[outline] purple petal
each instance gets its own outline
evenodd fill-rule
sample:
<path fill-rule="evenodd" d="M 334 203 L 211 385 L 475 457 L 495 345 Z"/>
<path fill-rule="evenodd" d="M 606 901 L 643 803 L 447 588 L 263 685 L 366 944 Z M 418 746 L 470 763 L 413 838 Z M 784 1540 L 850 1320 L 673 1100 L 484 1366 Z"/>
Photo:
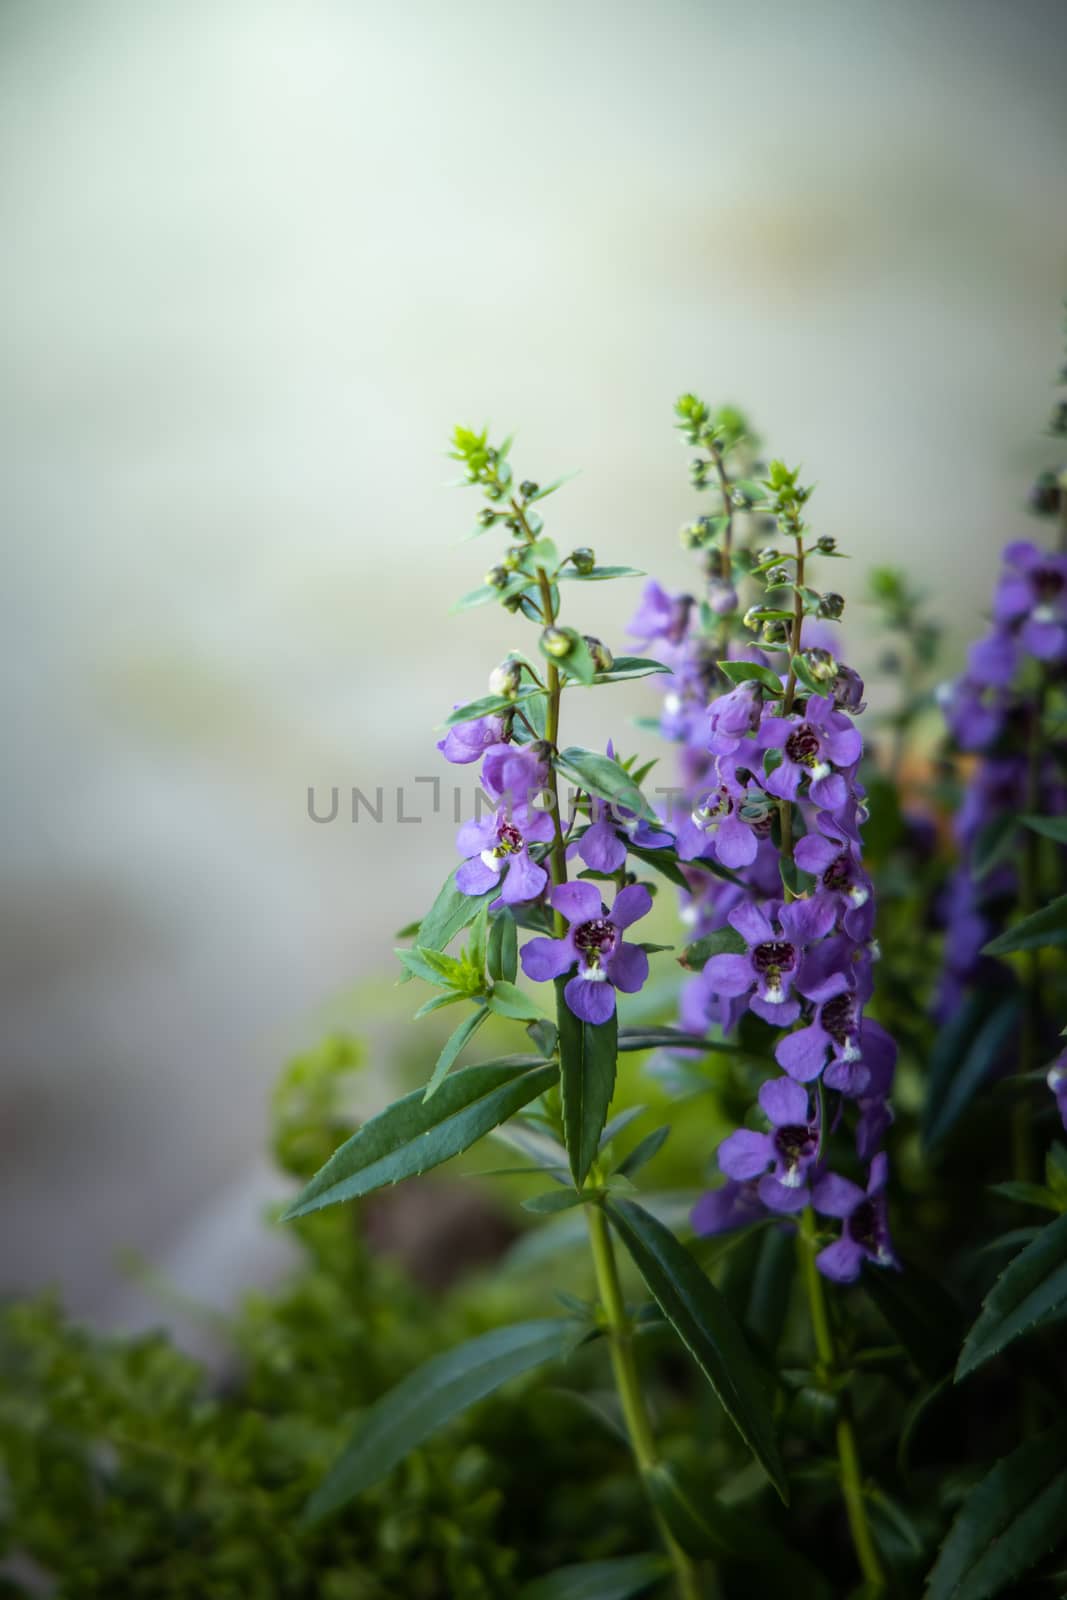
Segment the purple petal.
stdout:
<path fill-rule="evenodd" d="M 799 1017 L 801 1007 L 795 999 L 788 999 L 778 1004 L 772 1004 L 759 995 L 754 995 L 749 1002 L 749 1009 L 773 1026 L 780 1028 L 788 1027 Z"/>
<path fill-rule="evenodd" d="M 850 1238 L 843 1237 L 822 1250 L 816 1257 L 816 1266 L 823 1275 L 835 1282 L 846 1283 L 854 1282 L 859 1276 L 864 1259 L 864 1250 Z"/>
<path fill-rule="evenodd" d="M 798 791 L 804 770 L 798 765 L 785 760 L 782 764 L 763 778 L 763 786 L 767 792 L 778 798 L 790 800 L 794 799 Z"/>
<path fill-rule="evenodd" d="M 729 996 L 744 994 L 754 985 L 755 979 L 750 959 L 744 955 L 724 953 L 709 958 L 704 970 L 711 992 Z"/>
<path fill-rule="evenodd" d="M 574 976 L 567 984 L 564 992 L 567 1005 L 575 1016 L 590 1024 L 600 1024 L 608 1020 L 615 1009 L 615 991 L 611 984 L 605 981 L 595 982 Z"/>
<path fill-rule="evenodd" d="M 808 1121 L 808 1092 L 788 1078 L 779 1078 L 766 1081 L 760 1088 L 758 1097 L 760 1106 L 771 1123 L 776 1127 L 791 1125 L 806 1125 Z"/>
<path fill-rule="evenodd" d="M 811 1081 L 818 1077 L 824 1066 L 829 1040 L 823 1029 L 815 1023 L 779 1039 L 775 1048 L 775 1058 L 786 1073 L 800 1085 Z"/>
<path fill-rule="evenodd" d="M 774 935 L 771 925 L 764 913 L 751 901 L 744 901 L 733 909 L 728 916 L 729 923 L 746 941 L 751 946 L 773 939 Z"/>
<path fill-rule="evenodd" d="M 730 1179 L 724 1186 L 702 1195 L 691 1212 L 691 1221 L 694 1232 L 700 1236 L 715 1235 L 750 1223 L 762 1215 L 762 1208 L 754 1185 L 743 1185 Z"/>
<path fill-rule="evenodd" d="M 1067 647 L 1067 628 L 1057 622 L 1041 622 L 1031 619 L 1025 623 L 1021 633 L 1021 639 L 1026 649 L 1039 660 L 1048 661 L 1058 660 L 1064 654 Z"/>
<path fill-rule="evenodd" d="M 571 923 L 580 923 L 599 919 L 603 913 L 601 895 L 598 887 L 586 881 L 576 881 L 561 885 L 553 890 L 550 897 L 553 906 Z"/>
<path fill-rule="evenodd" d="M 765 1206 L 770 1210 L 781 1213 L 793 1213 L 803 1209 L 808 1204 L 809 1196 L 806 1185 L 788 1186 L 782 1183 L 772 1174 L 768 1174 L 759 1181 L 758 1188 L 759 1197 Z"/>
<path fill-rule="evenodd" d="M 866 1199 L 865 1192 L 854 1183 L 834 1173 L 826 1173 L 814 1186 L 812 1198 L 815 1209 L 822 1214 L 838 1218 L 846 1218 Z"/>
<path fill-rule="evenodd" d="M 570 938 L 554 939 L 539 937 L 525 943 L 520 952 L 521 965 L 525 974 L 536 981 L 547 981 L 563 975 L 575 963 L 576 957 Z"/>
<path fill-rule="evenodd" d="M 626 847 L 617 836 L 614 826 L 605 820 L 593 824 L 578 841 L 577 850 L 580 857 L 591 870 L 607 873 L 614 873 L 626 861 Z"/>
<path fill-rule="evenodd" d="M 638 946 L 623 941 L 604 965 L 614 986 L 625 993 L 636 993 L 647 980 L 649 973 L 649 962 L 647 953 Z"/>
<path fill-rule="evenodd" d="M 774 1160 L 774 1148 L 770 1136 L 745 1129 L 741 1129 L 730 1135 L 720 1144 L 717 1155 L 719 1167 L 727 1176 L 740 1180 L 756 1178 L 765 1172 Z"/>
<path fill-rule="evenodd" d="M 514 905 L 536 898 L 544 888 L 549 878 L 544 868 L 532 861 L 526 849 L 512 857 L 502 890 L 501 897 L 505 904 Z"/>
<path fill-rule="evenodd" d="M 499 880 L 499 868 L 494 870 L 485 864 L 479 856 L 475 856 L 458 867 L 456 874 L 456 885 L 461 892 L 468 895 L 479 895 L 496 885 Z"/>
<path fill-rule="evenodd" d="M 830 811 L 838 810 L 846 804 L 849 797 L 848 787 L 843 777 L 837 773 L 833 773 L 826 777 L 817 779 L 810 784 L 810 795 L 815 804 Z"/>
<path fill-rule="evenodd" d="M 731 814 L 720 823 L 715 840 L 717 858 L 721 864 L 731 869 L 750 865 L 755 859 L 757 852 L 757 840 L 751 828 Z"/>
<path fill-rule="evenodd" d="M 808 834 L 797 842 L 794 852 L 795 863 L 804 871 L 817 876 L 821 875 L 835 858 L 839 851 L 838 846 L 820 834 Z"/>
<path fill-rule="evenodd" d="M 794 942 L 803 946 L 822 938 L 832 929 L 836 920 L 836 903 L 830 895 L 818 893 L 810 898 L 794 901 L 783 907 L 780 916 L 781 924 Z"/>
<path fill-rule="evenodd" d="M 460 853 L 468 857 L 478 855 L 482 850 L 494 847 L 497 842 L 498 817 L 495 816 L 481 820 L 468 820 L 459 828 L 456 839 L 456 846 Z"/>
<path fill-rule="evenodd" d="M 861 733 L 856 728 L 848 727 L 839 731 L 834 731 L 827 736 L 825 743 L 829 758 L 837 767 L 851 767 L 863 754 L 863 742 Z"/>
<path fill-rule="evenodd" d="M 652 907 L 652 898 L 648 888 L 639 884 L 633 884 L 622 889 L 617 895 L 610 914 L 610 921 L 620 930 L 625 929 L 641 918 L 648 914 Z"/>

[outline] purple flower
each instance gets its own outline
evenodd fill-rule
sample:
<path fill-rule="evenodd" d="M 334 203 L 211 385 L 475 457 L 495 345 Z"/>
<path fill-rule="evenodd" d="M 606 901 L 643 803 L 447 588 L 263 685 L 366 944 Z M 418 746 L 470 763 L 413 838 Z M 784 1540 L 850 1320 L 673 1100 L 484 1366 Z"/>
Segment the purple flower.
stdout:
<path fill-rule="evenodd" d="M 1010 699 L 1003 691 L 988 689 L 986 685 L 966 676 L 958 680 L 938 686 L 936 697 L 951 732 L 960 748 L 968 751 L 982 749 L 993 743 L 999 736 L 1004 726 Z"/>
<path fill-rule="evenodd" d="M 544 792 L 548 778 L 549 768 L 544 745 L 521 746 L 508 743 L 495 743 L 486 750 L 481 777 L 482 784 L 487 793 L 496 800 L 509 799 L 514 807 L 529 807 L 537 796 Z"/>
<path fill-rule="evenodd" d="M 548 815 L 520 807 L 512 811 L 504 805 L 491 818 L 468 821 L 461 826 L 457 836 L 457 848 L 468 858 L 456 871 L 456 885 L 464 895 L 479 895 L 501 883 L 501 898 L 505 904 L 514 905 L 534 899 L 542 892 L 548 880 L 546 870 L 530 858 L 529 843 L 548 843 L 553 838 L 553 822 Z"/>
<path fill-rule="evenodd" d="M 713 992 L 728 996 L 751 995 L 748 1006 L 758 1015 L 777 1026 L 789 1026 L 800 1014 L 800 1005 L 789 993 L 797 980 L 807 946 L 829 932 L 835 921 L 835 906 L 827 897 L 797 900 L 777 910 L 777 928 L 772 921 L 774 903 L 768 904 L 765 912 L 752 903 L 741 903 L 730 912 L 728 921 L 750 946 L 745 954 L 723 954 L 712 956 L 705 966 Z"/>
<path fill-rule="evenodd" d="M 524 972 L 538 982 L 559 978 L 577 964 L 577 974 L 566 984 L 565 997 L 570 1010 L 583 1021 L 596 1024 L 605 1022 L 615 1009 L 615 989 L 628 993 L 637 992 L 648 978 L 649 965 L 646 951 L 621 939 L 622 932 L 651 909 L 651 896 L 645 886 L 633 884 L 619 891 L 610 913 L 605 910 L 598 887 L 585 880 L 557 886 L 550 895 L 552 906 L 564 916 L 570 925 L 563 939 L 534 938 L 520 952 Z"/>
<path fill-rule="evenodd" d="M 568 846 L 567 855 L 572 858 L 576 853 L 590 870 L 611 874 L 617 871 L 625 864 L 627 853 L 627 840 L 644 849 L 662 849 L 674 846 L 673 835 L 648 823 L 626 808 L 594 798 L 592 804 L 593 820 L 580 837 Z"/>
<path fill-rule="evenodd" d="M 691 595 L 672 597 L 654 580 L 650 580 L 644 587 L 638 608 L 627 627 L 628 634 L 647 645 L 656 639 L 675 646 L 682 643 L 688 631 L 690 614 L 694 602 Z"/>
<path fill-rule="evenodd" d="M 851 1181 L 829 1172 L 815 1183 L 812 1196 L 814 1207 L 820 1214 L 841 1219 L 843 1224 L 841 1237 L 818 1253 L 816 1264 L 823 1275 L 839 1283 L 855 1282 L 866 1259 L 880 1266 L 899 1266 L 892 1251 L 888 1229 L 885 1190 L 888 1179 L 888 1159 L 883 1152 L 876 1155 L 871 1162 L 866 1192 Z"/>
<path fill-rule="evenodd" d="M 806 1083 L 818 1078 L 823 1071 L 829 1053 L 832 1061 L 848 1066 L 860 1060 L 859 1031 L 859 1009 L 856 995 L 848 989 L 846 975 L 838 972 L 822 986 L 823 992 L 828 988 L 836 990 L 817 1006 L 813 1020 L 806 1026 L 782 1037 L 775 1046 L 775 1058 L 786 1072 L 799 1083 Z"/>
<path fill-rule="evenodd" d="M 860 864 L 858 833 L 853 838 L 838 821 L 824 811 L 815 816 L 816 832 L 810 832 L 795 845 L 794 856 L 797 866 L 818 878 L 821 891 L 836 896 L 846 932 L 858 940 L 869 937 L 872 923 L 872 883 Z M 865 917 L 858 918 L 853 914 L 870 907 Z"/>
<path fill-rule="evenodd" d="M 488 747 L 497 743 L 502 739 L 503 721 L 495 715 L 461 723 L 449 729 L 443 739 L 437 742 L 437 748 L 452 764 L 469 764 L 479 759 Z"/>
<path fill-rule="evenodd" d="M 1048 1072 L 1047 1083 L 1049 1088 L 1055 1096 L 1059 1113 L 1065 1129 L 1067 1131 L 1067 1052 L 1063 1052 Z"/>
<path fill-rule="evenodd" d="M 737 751 L 749 734 L 757 729 L 760 723 L 761 697 L 758 685 L 748 680 L 715 700 L 710 708 L 710 734 L 708 746 L 712 753 L 718 755 L 730 755 Z"/>
<path fill-rule="evenodd" d="M 721 1170 L 730 1178 L 741 1181 L 757 1179 L 760 1201 L 771 1211 L 790 1212 L 802 1209 L 808 1199 L 807 1185 L 809 1172 L 818 1158 L 820 1139 L 818 1116 L 810 1111 L 808 1092 L 789 1078 L 766 1081 L 759 1090 L 759 1103 L 771 1125 L 769 1134 L 742 1129 L 728 1136 L 719 1147 L 718 1159 Z"/>
<path fill-rule="evenodd" d="M 997 624 L 1010 626 L 1016 631 L 1024 649 L 1041 661 L 1059 661 L 1067 654 L 1067 556 L 1047 553 L 1025 540 L 1008 544 L 1004 552 L 1005 565 L 1009 570 L 1003 574 L 994 599 L 994 619 Z"/>
<path fill-rule="evenodd" d="M 784 799 L 794 800 L 804 779 L 808 779 L 810 800 L 823 809 L 833 812 L 843 808 L 849 797 L 849 788 L 839 769 L 852 768 L 862 755 L 862 737 L 847 716 L 835 710 L 831 701 L 820 695 L 813 695 L 807 700 L 803 718 L 768 716 L 763 717 L 756 741 L 762 749 L 782 749 L 782 761 L 762 780 L 768 792 Z"/>
<path fill-rule="evenodd" d="M 691 861 L 704 857 L 712 857 L 731 870 L 751 865 L 757 857 L 759 839 L 769 834 L 771 822 L 767 801 L 758 789 L 745 787 L 736 780 L 730 758 L 718 758 L 714 775 L 721 781 L 698 798 L 689 816 L 678 828 L 677 853 L 681 861 Z"/>
<path fill-rule="evenodd" d="M 758 1185 L 756 1181 L 742 1182 L 728 1180 L 724 1185 L 701 1196 L 691 1211 L 691 1222 L 694 1232 L 701 1236 L 714 1235 L 748 1225 L 764 1216 L 765 1209 L 760 1199 Z"/>

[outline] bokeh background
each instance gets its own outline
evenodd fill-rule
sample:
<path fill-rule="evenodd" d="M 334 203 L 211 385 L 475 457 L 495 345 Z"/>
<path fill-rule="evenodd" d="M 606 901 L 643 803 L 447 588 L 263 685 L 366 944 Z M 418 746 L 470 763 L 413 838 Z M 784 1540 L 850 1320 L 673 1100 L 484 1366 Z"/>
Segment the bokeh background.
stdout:
<path fill-rule="evenodd" d="M 519 475 L 582 474 L 546 508 L 557 539 L 687 582 L 677 527 L 694 509 L 669 407 L 683 387 L 749 408 L 769 445 L 819 480 L 816 521 L 854 554 L 833 576 L 853 599 L 847 628 L 859 666 L 871 665 L 870 631 L 859 598 L 872 563 L 899 562 L 921 577 L 946 623 L 948 664 L 987 595 L 999 543 L 1025 529 L 1024 488 L 1052 447 L 1043 439 L 1067 285 L 1067 13 L 1059 3 L 750 4 L 324 0 L 2 0 L 0 7 L 0 496 L 5 544 L 0 676 L 7 725 L 0 1174 L 4 1291 L 57 1282 L 74 1309 L 105 1322 L 146 1316 L 116 1254 L 137 1249 L 187 1292 L 219 1300 L 272 1267 L 259 1215 L 271 1187 L 261 1155 L 270 1085 L 282 1059 L 335 1025 L 369 1034 L 382 1075 L 409 997 L 390 988 L 392 932 L 419 912 L 454 860 L 447 817 L 412 826 L 309 822 L 307 785 L 386 789 L 441 770 L 431 732 L 451 702 L 475 696 L 515 635 L 495 609 L 459 620 L 446 609 L 489 565 L 490 543 L 461 544 L 473 506 L 446 488 L 445 440 L 455 420 L 519 430 Z M 580 621 L 616 644 L 635 594 L 616 584 L 590 596 Z M 638 687 L 617 698 L 619 726 L 649 703 Z M 584 705 L 570 731 L 594 738 Z"/>

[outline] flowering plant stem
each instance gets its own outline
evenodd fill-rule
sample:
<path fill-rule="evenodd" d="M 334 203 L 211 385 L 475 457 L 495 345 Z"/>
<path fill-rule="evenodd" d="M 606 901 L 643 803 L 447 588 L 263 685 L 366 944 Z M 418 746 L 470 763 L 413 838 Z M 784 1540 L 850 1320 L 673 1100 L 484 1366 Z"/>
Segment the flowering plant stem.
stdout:
<path fill-rule="evenodd" d="M 590 1240 L 599 1297 L 606 1325 L 614 1379 L 635 1463 L 643 1479 L 658 1463 L 658 1452 L 634 1357 L 631 1325 L 623 1297 L 613 1248 L 605 1215 L 601 1207 L 594 1204 L 586 1207 Z M 672 1566 L 679 1600 L 700 1600 L 703 1593 L 695 1566 L 675 1539 L 654 1507 L 657 1525 Z"/>
<path fill-rule="evenodd" d="M 866 1518 L 859 1455 L 846 1392 L 838 1396 L 840 1409 L 835 1431 L 843 1496 L 855 1553 L 864 1577 L 873 1594 L 885 1589 L 885 1578 Z M 817 1358 L 817 1374 L 821 1383 L 828 1386 L 836 1371 L 836 1351 L 822 1280 L 815 1263 L 817 1246 L 815 1213 L 809 1205 L 801 1214 L 797 1237 L 799 1263 L 806 1290 Z"/>
<path fill-rule="evenodd" d="M 643 1479 L 658 1462 L 658 1452 L 633 1353 L 631 1325 L 624 1302 L 615 1257 L 606 1219 L 600 1205 L 590 1204 L 586 1209 L 598 1295 L 606 1325 L 614 1379 L 635 1463 Z M 657 1508 L 653 1505 L 655 1520 L 673 1568 L 679 1600 L 701 1600 L 701 1589 L 694 1565 L 669 1530 Z M 548 781 L 555 829 L 550 857 L 552 883 L 555 887 L 567 882 L 566 858 L 556 772 L 553 764 Z M 547 673 L 546 742 L 555 749 L 558 745 L 561 692 L 560 670 L 550 662 Z M 543 568 L 537 572 L 544 625 L 551 627 L 556 619 L 550 580 Z M 557 936 L 563 931 L 564 920 L 558 909 L 554 915 Z M 562 1008 L 566 1003 L 560 990 L 558 1004 Z"/>

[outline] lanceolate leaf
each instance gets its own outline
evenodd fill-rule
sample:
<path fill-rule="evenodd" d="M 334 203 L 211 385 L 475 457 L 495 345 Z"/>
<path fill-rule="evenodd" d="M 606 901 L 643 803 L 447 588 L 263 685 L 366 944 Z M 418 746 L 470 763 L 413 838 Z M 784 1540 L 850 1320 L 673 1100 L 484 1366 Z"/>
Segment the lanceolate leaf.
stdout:
<path fill-rule="evenodd" d="M 657 820 L 636 784 L 619 762 L 603 754 L 578 747 L 568 747 L 557 756 L 557 767 L 562 776 L 581 788 L 601 798 L 617 802 L 649 820 Z"/>
<path fill-rule="evenodd" d="M 752 663 L 732 661 L 720 661 L 719 667 L 723 674 L 736 685 L 750 681 L 757 682 L 775 696 L 781 696 L 784 692 L 783 686 L 778 676 L 768 667 Z"/>
<path fill-rule="evenodd" d="M 1014 1257 L 994 1284 L 984 1302 L 982 1310 L 966 1339 L 956 1371 L 957 1381 L 966 1376 L 1020 1337 L 1050 1322 L 1062 1320 L 1067 1314 L 1067 1214 L 1043 1227 L 1036 1238 Z"/>
<path fill-rule="evenodd" d="M 347 1200 L 358 1198 L 377 1189 L 420 1174 L 457 1155 L 558 1081 L 557 1064 L 534 1057 L 515 1056 L 458 1070 L 446 1077 L 430 1100 L 419 1088 L 368 1121 L 332 1155 L 284 1214 L 286 1220 Z"/>
<path fill-rule="evenodd" d="M 730 926 L 716 930 L 687 946 L 679 960 L 681 965 L 693 971 L 700 971 L 713 956 L 724 953 L 736 954 L 743 953 L 747 948 L 744 938 Z"/>
<path fill-rule="evenodd" d="M 615 1014 L 604 1024 L 594 1025 L 583 1022 L 572 1013 L 564 997 L 564 979 L 556 980 L 562 1103 L 565 1140 L 572 1173 L 576 1186 L 581 1187 L 598 1152 L 600 1137 L 605 1125 L 615 1085 L 617 1049 L 617 1018 Z"/>
<path fill-rule="evenodd" d="M 303 1517 L 305 1524 L 319 1521 L 386 1476 L 394 1466 L 452 1418 L 515 1377 L 547 1361 L 562 1357 L 574 1343 L 574 1323 L 564 1318 L 523 1323 L 496 1329 L 427 1362 L 371 1406 L 362 1418 L 351 1441 L 308 1502 Z"/>
<path fill-rule="evenodd" d="M 1022 1001 L 1017 993 L 986 989 L 978 991 L 970 997 L 939 1034 L 932 1053 L 926 1101 L 923 1114 L 923 1141 L 929 1151 L 945 1138 L 990 1074 L 1017 1031 Z"/>
<path fill-rule="evenodd" d="M 439 1056 L 425 1091 L 425 1099 L 429 1100 L 450 1070 L 462 1050 L 485 1020 L 488 1014 L 487 1010 L 483 1007 L 475 1011 L 460 1024 L 446 1042 Z"/>
<path fill-rule="evenodd" d="M 667 1575 L 670 1566 L 665 1558 L 657 1554 L 646 1554 L 564 1567 L 524 1587 L 519 1593 L 518 1600 L 628 1600 L 641 1594 Z"/>
<path fill-rule="evenodd" d="M 510 911 L 504 910 L 494 916 L 490 925 L 487 954 L 489 975 L 494 980 L 502 979 L 513 983 L 517 975 L 517 925 Z"/>
<path fill-rule="evenodd" d="M 616 1172 L 626 1177 L 632 1177 L 656 1155 L 668 1138 L 671 1130 L 669 1125 L 663 1125 L 645 1136 L 617 1165 Z"/>
<path fill-rule="evenodd" d="M 616 656 L 609 671 L 597 673 L 597 682 L 621 681 L 659 673 L 669 673 L 673 670 L 668 666 L 652 658 Z"/>
<path fill-rule="evenodd" d="M 905 1262 L 901 1271 L 871 1269 L 862 1273 L 863 1288 L 920 1371 L 929 1378 L 937 1378 L 951 1370 L 957 1355 L 963 1327 L 963 1313 L 958 1303 L 938 1281 L 925 1275 L 912 1262 Z"/>
<path fill-rule="evenodd" d="M 625 1028 L 619 1031 L 618 1048 L 620 1053 L 631 1052 L 649 1049 L 669 1048 L 744 1055 L 752 1059 L 759 1059 L 758 1055 L 734 1043 L 712 1039 L 664 1026 L 665 1027 Z"/>
<path fill-rule="evenodd" d="M 536 686 L 526 686 L 519 690 L 517 696 L 511 697 L 496 695 L 484 696 L 475 701 L 456 707 L 445 720 L 445 727 L 495 714 L 501 715 L 524 705 L 526 701 L 542 696 L 547 692 L 543 689 Z"/>
<path fill-rule="evenodd" d="M 449 877 L 418 928 L 418 943 L 421 949 L 443 950 L 454 937 L 473 922 L 484 904 L 497 897 L 499 890 L 496 885 L 480 896 L 465 895 L 456 886 L 454 872 Z"/>
<path fill-rule="evenodd" d="M 788 1490 L 777 1443 L 764 1378 L 753 1361 L 744 1338 L 724 1298 L 671 1231 L 631 1200 L 613 1199 L 605 1202 L 605 1209 L 657 1303 L 702 1370 L 726 1412 L 784 1500 L 788 1501 Z"/>
<path fill-rule="evenodd" d="M 525 1021 L 538 1021 L 543 1019 L 544 1015 L 536 1003 L 513 983 L 502 979 L 494 983 L 488 1002 L 490 1009 L 500 1015 L 511 1019 Z"/>
<path fill-rule="evenodd" d="M 994 1467 L 965 1501 L 942 1548 L 928 1582 L 927 1600 L 989 1600 L 1015 1592 L 1012 1586 L 1061 1540 L 1067 1519 L 1067 1426 L 1062 1425 L 1023 1444 Z"/>
<path fill-rule="evenodd" d="M 558 575 L 558 581 L 599 581 L 621 577 L 645 575 L 642 569 L 617 565 L 593 566 L 590 571 L 581 572 L 571 567 L 563 568 Z"/>
<path fill-rule="evenodd" d="M 1044 907 L 986 945 L 983 954 L 1000 955 L 1025 950 L 1067 945 L 1067 894 L 1054 900 Z"/>
<path fill-rule="evenodd" d="M 1067 844 L 1067 817 L 1044 817 L 1028 815 L 1019 819 L 1025 826 L 1061 844 Z"/>

